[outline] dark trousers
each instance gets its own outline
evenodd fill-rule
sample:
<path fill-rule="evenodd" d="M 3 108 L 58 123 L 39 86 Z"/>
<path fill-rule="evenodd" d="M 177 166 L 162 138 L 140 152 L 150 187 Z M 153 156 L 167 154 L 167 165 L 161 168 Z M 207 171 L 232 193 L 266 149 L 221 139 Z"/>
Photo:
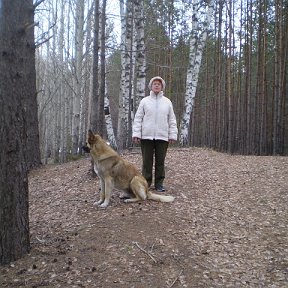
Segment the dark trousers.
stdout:
<path fill-rule="evenodd" d="M 155 156 L 155 169 L 154 182 L 155 186 L 162 185 L 165 178 L 165 168 L 164 164 L 167 150 L 169 142 L 161 140 L 141 140 L 141 148 L 143 164 L 142 165 L 142 173 L 144 177 L 147 180 L 149 187 L 152 183 L 153 175 L 152 170 L 153 172 L 153 166 L 154 154 Z"/>

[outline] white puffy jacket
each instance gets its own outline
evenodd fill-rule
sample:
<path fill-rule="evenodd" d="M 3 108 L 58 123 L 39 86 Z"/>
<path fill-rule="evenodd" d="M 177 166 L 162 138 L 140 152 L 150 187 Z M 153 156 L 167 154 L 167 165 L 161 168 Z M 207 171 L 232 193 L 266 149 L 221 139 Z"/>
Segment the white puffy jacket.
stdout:
<path fill-rule="evenodd" d="M 177 140 L 178 129 L 177 128 L 176 118 L 173 109 L 172 102 L 168 98 L 164 96 L 162 91 L 156 95 L 153 91 L 150 91 L 150 95 L 145 97 L 141 100 L 134 119 L 133 126 L 133 132 L 132 137 L 136 137 L 141 139 L 158 140 L 162 140 L 166 141 L 170 140 Z"/>

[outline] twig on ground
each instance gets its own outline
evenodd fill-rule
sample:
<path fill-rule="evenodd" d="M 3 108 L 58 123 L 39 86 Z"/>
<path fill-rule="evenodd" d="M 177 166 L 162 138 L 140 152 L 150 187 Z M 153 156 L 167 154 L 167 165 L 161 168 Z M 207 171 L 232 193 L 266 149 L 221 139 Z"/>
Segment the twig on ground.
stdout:
<path fill-rule="evenodd" d="M 36 236 L 36 238 L 35 236 L 36 240 L 38 240 L 41 244 L 45 244 L 46 242 L 46 240 L 42 239 L 41 239 Z"/>
<path fill-rule="evenodd" d="M 174 286 L 174 285 L 182 274 L 183 273 L 183 269 L 182 269 L 179 274 L 172 283 L 169 287 L 170 288 Z"/>
<path fill-rule="evenodd" d="M 154 242 L 150 249 L 150 253 L 152 253 L 155 245 L 157 243 Z"/>
<path fill-rule="evenodd" d="M 137 242 L 133 242 L 133 244 L 135 244 L 139 249 L 150 257 L 154 262 L 155 263 L 157 263 L 156 259 L 148 252 L 140 246 Z"/>

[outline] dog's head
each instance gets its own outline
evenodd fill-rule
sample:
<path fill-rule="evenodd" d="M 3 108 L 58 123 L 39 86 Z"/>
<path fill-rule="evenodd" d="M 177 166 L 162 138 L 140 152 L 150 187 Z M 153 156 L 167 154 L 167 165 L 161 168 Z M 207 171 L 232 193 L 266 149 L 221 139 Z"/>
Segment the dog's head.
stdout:
<path fill-rule="evenodd" d="M 98 137 L 102 138 L 97 134 L 94 134 L 91 129 L 88 132 L 88 144 L 86 141 L 85 145 L 82 146 L 83 151 L 86 153 L 90 153 L 93 143 L 94 145 L 97 141 L 97 137 Z"/>
<path fill-rule="evenodd" d="M 94 134 L 91 129 L 88 132 L 87 148 L 88 146 L 90 153 L 94 159 L 95 161 L 95 158 L 99 159 L 99 157 L 103 157 L 106 155 L 117 155 L 117 152 L 112 148 L 110 146 L 99 134 Z"/>
<path fill-rule="evenodd" d="M 89 153 L 92 148 L 92 146 L 100 142 L 104 141 L 100 135 L 98 134 L 94 134 L 91 129 L 88 132 L 88 139 L 87 148 L 89 149 Z"/>

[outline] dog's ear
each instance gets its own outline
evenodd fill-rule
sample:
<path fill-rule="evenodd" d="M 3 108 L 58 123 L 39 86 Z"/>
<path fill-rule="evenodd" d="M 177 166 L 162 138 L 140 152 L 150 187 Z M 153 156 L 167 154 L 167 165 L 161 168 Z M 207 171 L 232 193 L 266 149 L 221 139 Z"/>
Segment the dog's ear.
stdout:
<path fill-rule="evenodd" d="M 94 134 L 90 128 L 88 131 L 88 137 L 95 135 Z"/>
<path fill-rule="evenodd" d="M 88 142 L 90 145 L 94 142 L 95 138 L 95 137 L 91 129 L 89 129 L 88 134 Z"/>

